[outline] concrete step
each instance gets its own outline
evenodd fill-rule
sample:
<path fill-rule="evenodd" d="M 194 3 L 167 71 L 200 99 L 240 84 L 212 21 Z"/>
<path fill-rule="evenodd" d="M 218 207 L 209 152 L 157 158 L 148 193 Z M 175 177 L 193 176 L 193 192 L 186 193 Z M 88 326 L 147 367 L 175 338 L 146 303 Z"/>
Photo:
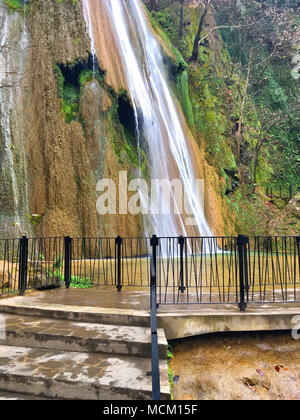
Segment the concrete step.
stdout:
<path fill-rule="evenodd" d="M 0 390 L 0 401 L 2 400 L 6 401 L 21 400 L 54 400 L 49 398 L 43 397 L 45 398 L 41 398 L 34 396 L 26 395 L 24 394 L 7 392 Z"/>
<path fill-rule="evenodd" d="M 0 318 L 0 345 L 16 346 L 77 352 L 100 353 L 104 353 L 114 355 L 125 355 L 143 357 L 151 357 L 151 332 L 150 328 L 130 326 L 121 326 L 70 321 L 59 320 L 24 316 L 18 316 L 7 314 L 2 314 Z M 168 345 L 165 336 L 164 330 L 160 329 L 158 332 L 158 341 L 160 358 L 166 359 Z"/>
<path fill-rule="evenodd" d="M 10 392 L 25 394 L 41 398 L 89 400 L 135 400 L 152 399 L 152 379 L 147 374 L 151 369 L 151 359 L 138 357 L 116 356 L 108 356 L 101 354 L 57 351 L 10 346 L 0 346 L 0 389 Z M 161 393 L 162 399 L 170 399 L 170 394 L 167 361 L 160 361 Z"/>
<path fill-rule="evenodd" d="M 128 309 L 104 308 L 81 306 L 53 304 L 41 302 L 36 302 L 28 297 L 17 296 L 5 299 L 0 299 L 0 313 L 4 313 L 23 316 L 35 316 L 41 318 L 49 318 L 81 322 L 106 324 L 113 325 L 123 325 L 132 326 L 149 327 L 150 321 L 149 311 L 143 311 Z"/>

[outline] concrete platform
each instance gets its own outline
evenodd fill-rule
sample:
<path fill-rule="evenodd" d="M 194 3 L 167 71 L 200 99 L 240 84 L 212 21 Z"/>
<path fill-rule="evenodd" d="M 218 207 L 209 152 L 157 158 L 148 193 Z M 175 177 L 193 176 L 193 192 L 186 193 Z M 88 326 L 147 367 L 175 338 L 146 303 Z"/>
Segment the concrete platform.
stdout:
<path fill-rule="evenodd" d="M 31 347 L 44 349 L 96 353 L 103 353 L 113 355 L 122 355 L 144 357 L 151 357 L 151 332 L 150 328 L 109 325 L 90 323 L 83 323 L 72 321 L 57 320 L 34 317 L 2 314 L 0 325 L 0 345 Z M 166 340 L 164 331 L 160 328 L 158 335 L 159 354 L 162 359 L 166 359 L 168 342 Z"/>
<path fill-rule="evenodd" d="M 149 297 L 148 290 L 123 289 L 120 293 L 113 287 L 105 288 L 101 287 L 90 289 L 64 289 L 40 292 L 27 292 L 26 296 L 0 299 L 0 326 L 6 331 L 0 342 L 0 389 L 8 393 L 13 392 L 16 398 L 22 399 L 22 394 L 35 398 L 74 399 L 151 399 L 151 377 L 146 374 L 151 370 Z M 158 326 L 162 329 L 159 333 L 162 398 L 168 399 L 170 395 L 166 354 L 167 343 L 164 332 L 169 340 L 215 332 L 242 331 L 290 330 L 300 323 L 300 305 L 296 303 L 280 304 L 250 304 L 245 313 L 241 313 L 236 305 L 161 305 L 158 312 Z"/>
<path fill-rule="evenodd" d="M 132 290 L 124 289 L 120 294 L 114 287 L 102 288 L 85 289 L 87 290 L 77 289 L 68 290 L 64 289 L 44 292 L 35 292 L 23 297 L 14 297 L 0 300 L 0 312 L 23 316 L 36 316 L 44 318 L 50 317 L 55 319 L 81 322 L 133 326 L 150 327 L 149 308 L 145 309 L 146 303 L 149 299 L 148 290 Z M 158 326 L 164 329 L 168 340 L 210 333 L 232 331 L 257 331 L 280 330 L 292 330 L 295 326 L 295 317 L 300 315 L 300 303 L 278 303 L 276 304 L 248 304 L 247 312 L 241 313 L 236 305 L 160 305 L 158 312 Z M 89 304 L 91 298 L 91 306 L 84 306 Z"/>
<path fill-rule="evenodd" d="M 152 399 L 152 378 L 146 374 L 151 370 L 151 360 L 143 358 L 118 357 L 76 352 L 63 352 L 20 347 L 0 346 L 0 388 L 6 392 L 13 392 L 27 394 L 38 397 L 86 400 L 115 400 Z M 170 392 L 166 361 L 161 361 L 161 391 L 163 399 L 168 399 Z"/>

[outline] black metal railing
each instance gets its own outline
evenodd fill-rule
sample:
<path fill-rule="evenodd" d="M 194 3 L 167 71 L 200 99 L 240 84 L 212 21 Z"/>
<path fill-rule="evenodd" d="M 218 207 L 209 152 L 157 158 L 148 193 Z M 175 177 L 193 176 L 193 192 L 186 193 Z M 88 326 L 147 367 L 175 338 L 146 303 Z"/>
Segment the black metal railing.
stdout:
<path fill-rule="evenodd" d="M 0 239 L 0 295 L 18 293 L 22 295 L 26 289 L 43 289 L 57 286 L 63 282 L 64 278 L 63 270 L 65 254 L 63 247 L 64 238 L 27 238 L 25 237 L 18 239 Z"/>
<path fill-rule="evenodd" d="M 300 237 L 248 237 L 241 235 L 237 237 L 190 238 L 159 238 L 157 265 L 158 304 L 237 304 L 243 312 L 246 308 L 248 303 L 270 303 L 295 302 L 300 301 Z"/>
<path fill-rule="evenodd" d="M 23 294 L 26 289 L 42 289 L 65 284 L 67 288 L 74 285 L 103 286 L 114 286 L 120 291 L 125 287 L 151 287 L 151 263 L 150 259 L 153 254 L 152 238 L 157 241 L 155 261 L 156 267 L 156 291 L 158 304 L 234 304 L 245 310 L 248 303 L 300 302 L 300 236 L 278 237 L 255 237 L 232 237 L 196 237 L 110 238 L 40 238 L 0 239 L 0 294 L 15 293 Z"/>
<path fill-rule="evenodd" d="M 157 286 L 156 279 L 157 281 L 156 270 L 156 255 L 158 243 L 158 239 L 154 236 L 151 240 L 152 251 L 152 255 L 150 259 L 151 285 L 150 283 L 150 300 L 151 322 L 151 338 L 152 360 L 152 400 L 160 400 L 160 379 L 159 356 L 158 340 L 157 325 L 157 298 L 156 294 L 157 290 Z"/>

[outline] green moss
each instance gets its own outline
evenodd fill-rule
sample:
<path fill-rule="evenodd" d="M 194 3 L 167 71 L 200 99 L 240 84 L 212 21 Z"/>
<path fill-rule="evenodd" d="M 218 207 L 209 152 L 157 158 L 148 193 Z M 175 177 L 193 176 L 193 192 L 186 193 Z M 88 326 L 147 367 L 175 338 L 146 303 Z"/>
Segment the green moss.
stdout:
<path fill-rule="evenodd" d="M 59 4 L 65 3 L 63 2 L 68 3 L 66 2 L 71 3 L 73 4 L 73 5 L 77 3 L 77 0 L 57 0 L 55 1 Z"/>
<path fill-rule="evenodd" d="M 93 80 L 97 80 L 100 84 L 103 84 L 105 76 L 105 73 L 98 70 L 94 72 L 90 69 L 84 69 L 86 70 L 82 70 L 79 76 L 79 82 L 81 89 L 83 88 L 86 83 Z"/>
<path fill-rule="evenodd" d="M 61 98 L 61 105 L 62 113 L 64 114 L 66 122 L 69 123 L 75 120 L 80 120 L 79 113 L 80 96 L 86 83 L 94 79 L 98 80 L 102 84 L 104 80 L 105 73 L 98 70 L 94 73 L 91 69 L 86 69 L 80 70 L 85 64 L 80 61 L 75 61 L 67 66 L 55 63 L 54 67 L 54 71 L 57 81 L 58 93 L 58 97 Z M 68 76 L 68 81 L 66 79 L 63 72 L 65 72 Z M 70 77 L 70 69 L 72 71 Z"/>
<path fill-rule="evenodd" d="M 24 5 L 22 1 L 20 0 L 3 0 L 3 2 L 10 10 L 15 11 L 24 11 Z"/>
<path fill-rule="evenodd" d="M 190 99 L 189 88 L 188 73 L 186 70 L 182 72 L 176 77 L 176 87 L 177 95 L 180 101 L 185 117 L 190 128 L 192 129 L 194 125 L 194 118 L 192 104 Z"/>
<path fill-rule="evenodd" d="M 138 151 L 138 142 L 136 136 L 136 132 L 125 125 L 121 124 L 119 113 L 119 97 L 128 97 L 127 91 L 123 89 L 117 93 L 107 87 L 107 89 L 112 101 L 112 105 L 105 115 L 105 120 L 106 135 L 104 141 L 111 144 L 117 163 L 120 168 L 130 168 L 137 170 L 132 172 L 135 179 L 139 165 L 142 176 L 145 180 L 149 179 L 150 169 L 149 163 L 145 152 L 141 146 Z"/>

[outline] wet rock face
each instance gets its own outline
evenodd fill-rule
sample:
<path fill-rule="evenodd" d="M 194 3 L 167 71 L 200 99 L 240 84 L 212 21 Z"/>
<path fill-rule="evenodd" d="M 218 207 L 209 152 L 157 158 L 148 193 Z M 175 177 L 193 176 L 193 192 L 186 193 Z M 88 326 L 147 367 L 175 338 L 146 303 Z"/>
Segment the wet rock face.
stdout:
<path fill-rule="evenodd" d="M 24 218 L 28 207 L 27 198 L 25 144 L 26 138 L 23 128 L 25 118 L 23 112 L 23 99 L 22 88 L 26 82 L 26 67 L 28 63 L 28 49 L 29 41 L 28 30 L 24 27 L 22 16 L 17 12 L 9 12 L 2 1 L 0 1 L 0 112 L 0 230 L 0 236 L 18 235 L 21 229 L 26 232 L 28 227 Z"/>
<path fill-rule="evenodd" d="M 64 98 L 60 95 L 58 75 L 54 67 L 60 65 L 72 75 L 72 70 L 81 63 L 89 63 L 91 47 L 82 10 L 82 2 L 58 2 L 54 0 L 47 1 L 31 0 L 27 9 L 25 25 L 22 15 L 18 12 L 10 13 L 0 0 L 0 20 L 7 19 L 11 33 L 7 32 L 5 24 L 1 26 L 0 37 L 3 41 L 3 33 L 23 54 L 6 57 L 0 56 L 1 64 L 6 65 L 9 59 L 14 67 L 22 65 L 22 89 L 0 90 L 3 100 L 0 105 L 0 237 L 9 236 L 18 237 L 22 234 L 49 236 L 72 235 L 70 236 L 129 235 L 136 236 L 142 233 L 141 221 L 134 221 L 124 216 L 121 220 L 109 216 L 102 218 L 96 212 L 96 182 L 103 177 L 118 179 L 119 169 L 132 171 L 132 164 L 128 158 L 118 160 L 111 144 L 114 138 L 121 144 L 124 140 L 124 131 L 118 121 L 112 121 L 113 90 L 106 80 L 102 83 L 87 80 L 84 86 L 77 86 L 78 92 L 76 117 L 68 122 L 64 113 L 63 102 Z M 28 221 L 31 214 L 39 215 L 39 223 L 33 226 Z M 20 43 L 25 30 L 27 47 L 21 48 Z M 3 103 L 9 105 L 3 109 Z"/>
<path fill-rule="evenodd" d="M 83 92 L 81 96 L 80 107 L 80 113 L 83 118 L 85 122 L 85 128 L 87 133 L 90 137 L 95 135 L 95 127 L 104 119 L 103 112 L 105 112 L 111 107 L 112 103 L 110 98 L 105 90 L 101 87 L 97 81 L 89 81 L 85 86 Z"/>
<path fill-rule="evenodd" d="M 10 116 L 0 120 L 0 236 L 19 236 L 24 233 L 46 236 L 92 236 L 107 235 L 140 236 L 143 232 L 144 219 L 131 216 L 98 216 L 96 209 L 96 182 L 102 178 L 113 178 L 118 185 L 118 174 L 120 170 L 127 170 L 130 176 L 137 172 L 132 159 L 126 155 L 124 144 L 126 140 L 124 133 L 126 127 L 112 114 L 114 96 L 121 89 L 126 88 L 124 70 L 105 13 L 103 2 L 91 1 L 92 19 L 98 22 L 95 40 L 100 67 L 105 71 L 105 83 L 87 82 L 80 93 L 78 119 L 67 124 L 62 109 L 62 99 L 59 95 L 57 77 L 53 66 L 59 62 L 66 67 L 89 60 L 91 48 L 82 11 L 82 2 L 64 2 L 35 0 L 31 0 L 28 5 L 25 25 L 21 14 L 17 12 L 9 14 L 14 17 L 13 32 L 9 37 L 19 43 L 26 28 L 27 48 L 17 48 L 25 53 L 10 59 L 22 65 L 23 88 L 14 93 L 15 97 L 11 107 L 14 111 L 4 113 L 0 103 L 0 115 Z M 221 187 L 213 169 L 204 164 L 202 153 L 197 146 L 196 152 L 200 177 L 205 175 L 209 183 L 206 204 L 209 222 L 216 227 L 215 233 L 223 233 L 225 229 L 222 212 Z M 39 223 L 33 227 L 27 220 L 30 214 L 40 215 Z M 9 15 L 1 0 L 0 7 L 4 10 L 3 15 Z M 8 132 L 5 126 L 9 127 L 9 136 L 5 139 L 3 134 Z M 124 110 L 120 107 L 121 112 L 120 121 Z"/>
<path fill-rule="evenodd" d="M 300 341 L 294 340 L 290 332 L 275 332 L 273 333 L 255 333 L 211 335 L 176 342 L 171 346 L 175 357 L 171 362 L 171 367 L 173 374 L 179 376 L 178 382 L 174 387 L 174 399 L 181 399 L 220 400 L 220 399 L 233 400 L 247 399 L 252 400 L 300 400 Z"/>

